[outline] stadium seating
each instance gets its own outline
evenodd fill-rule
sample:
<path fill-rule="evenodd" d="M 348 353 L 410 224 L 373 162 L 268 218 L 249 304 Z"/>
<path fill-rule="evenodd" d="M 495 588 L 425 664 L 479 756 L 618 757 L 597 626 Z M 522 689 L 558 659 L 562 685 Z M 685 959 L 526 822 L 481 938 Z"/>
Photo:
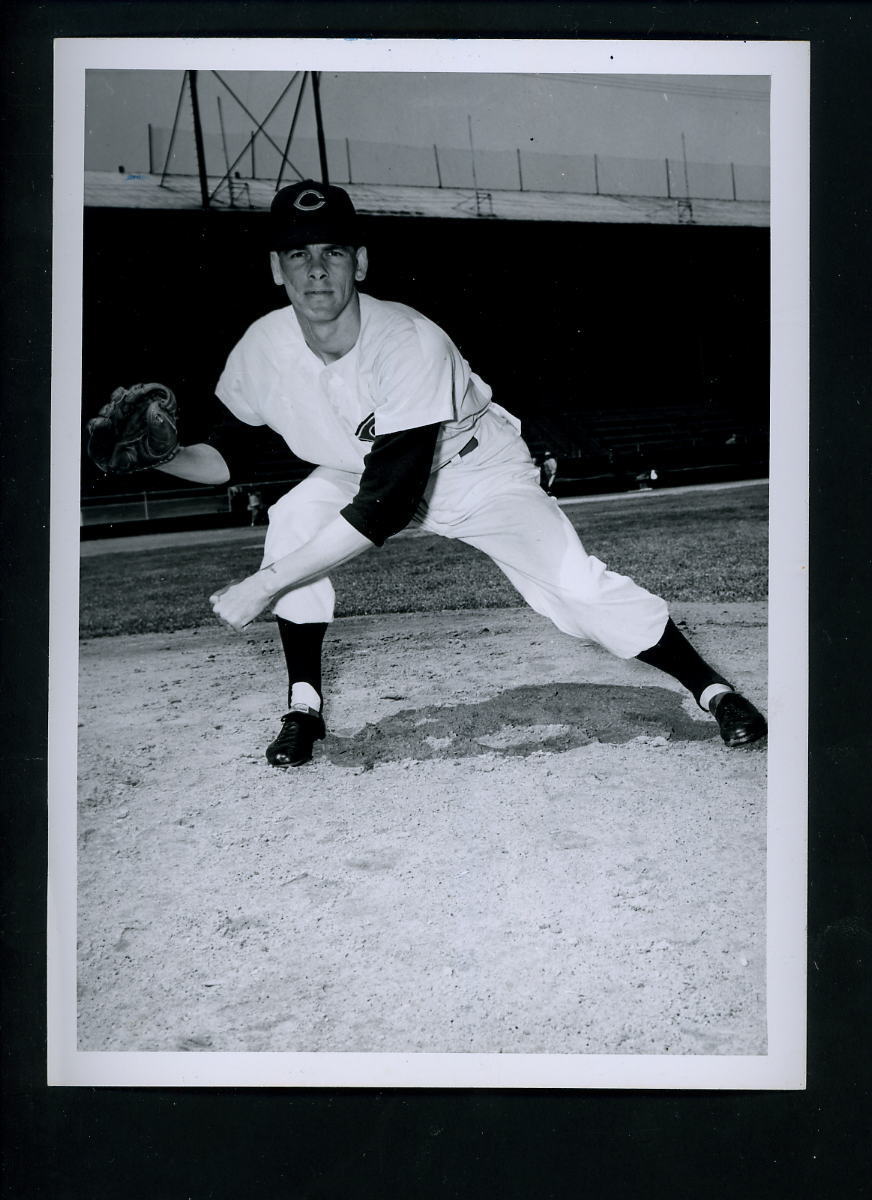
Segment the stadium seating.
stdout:
<path fill-rule="evenodd" d="M 524 433 L 535 457 L 540 458 L 547 447 L 557 458 L 559 466 L 557 493 L 630 487 L 640 474 L 655 468 L 661 482 L 679 482 L 682 475 L 708 473 L 721 476 L 725 471 L 734 477 L 765 472 L 769 443 L 765 427 L 719 409 L 673 405 L 643 408 L 623 407 L 619 408 L 552 411 L 523 421 Z"/>

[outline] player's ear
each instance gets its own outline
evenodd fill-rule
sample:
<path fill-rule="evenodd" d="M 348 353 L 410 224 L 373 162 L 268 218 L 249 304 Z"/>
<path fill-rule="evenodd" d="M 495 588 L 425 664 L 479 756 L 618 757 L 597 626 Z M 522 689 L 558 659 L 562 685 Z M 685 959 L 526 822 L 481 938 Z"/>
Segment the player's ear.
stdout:
<path fill-rule="evenodd" d="M 278 253 L 274 251 L 270 251 L 270 262 L 273 280 L 276 285 L 282 286 L 284 282 L 281 269 L 281 265 Z"/>
<path fill-rule="evenodd" d="M 355 270 L 354 277 L 356 282 L 361 282 L 365 279 L 368 269 L 368 254 L 366 246 L 360 246 L 355 251 Z"/>

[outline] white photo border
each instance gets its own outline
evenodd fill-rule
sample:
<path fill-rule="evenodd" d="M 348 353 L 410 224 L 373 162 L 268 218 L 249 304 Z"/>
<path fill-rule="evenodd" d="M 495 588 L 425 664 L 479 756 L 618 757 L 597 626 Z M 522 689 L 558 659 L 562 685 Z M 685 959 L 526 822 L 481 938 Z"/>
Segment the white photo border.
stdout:
<path fill-rule="evenodd" d="M 442 1088 L 802 1089 L 805 1085 L 806 1031 L 806 944 L 808 621 L 809 43 L 798 41 L 656 41 L 628 40 L 74 38 L 55 41 L 52 401 L 50 575 L 48 981 L 48 1081 L 49 1085 Z M 85 99 L 87 69 L 197 69 L 230 70 L 416 71 L 769 76 L 771 85 L 771 385 L 768 822 L 767 827 L 767 1053 L 761 1056 L 264 1053 L 180 1052 L 79 1052 L 76 1047 L 76 806 L 79 530 L 79 462 L 68 450 L 80 440 Z"/>

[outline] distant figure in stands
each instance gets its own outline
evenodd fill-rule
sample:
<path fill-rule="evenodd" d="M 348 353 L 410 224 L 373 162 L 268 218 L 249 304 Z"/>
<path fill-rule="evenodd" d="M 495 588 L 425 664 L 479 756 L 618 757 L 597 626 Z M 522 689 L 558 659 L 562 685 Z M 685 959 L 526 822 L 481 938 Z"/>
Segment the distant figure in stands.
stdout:
<path fill-rule="evenodd" d="M 658 473 L 656 468 L 652 467 L 636 476 L 639 490 L 652 490 L 656 484 L 658 479 Z"/>
<path fill-rule="evenodd" d="M 557 462 L 550 450 L 546 449 L 540 465 L 540 482 L 543 489 L 548 495 L 553 495 L 553 487 L 557 471 Z"/>
<path fill-rule="evenodd" d="M 247 507 L 250 518 L 250 524 L 252 527 L 260 523 L 262 514 L 264 510 L 264 502 L 262 494 L 258 489 L 253 489 L 248 493 L 247 502 Z"/>

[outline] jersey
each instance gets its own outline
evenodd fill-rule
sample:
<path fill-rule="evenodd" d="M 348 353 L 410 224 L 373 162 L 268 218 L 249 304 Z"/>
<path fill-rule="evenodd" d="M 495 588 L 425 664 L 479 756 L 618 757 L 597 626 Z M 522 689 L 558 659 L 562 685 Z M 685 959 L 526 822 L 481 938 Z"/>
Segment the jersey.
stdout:
<path fill-rule="evenodd" d="M 281 436 L 295 455 L 307 462 L 348 471 L 363 471 L 364 460 L 375 438 L 439 423 L 432 466 L 436 469 L 455 455 L 466 445 L 476 424 L 491 402 L 491 389 L 471 369 L 452 341 L 436 324 L 408 306 L 360 294 L 360 333 L 354 347 L 338 360 L 326 364 L 308 347 L 293 308 L 289 305 L 269 313 L 252 324 L 230 354 L 215 393 L 235 416 L 249 425 L 267 425 Z"/>

